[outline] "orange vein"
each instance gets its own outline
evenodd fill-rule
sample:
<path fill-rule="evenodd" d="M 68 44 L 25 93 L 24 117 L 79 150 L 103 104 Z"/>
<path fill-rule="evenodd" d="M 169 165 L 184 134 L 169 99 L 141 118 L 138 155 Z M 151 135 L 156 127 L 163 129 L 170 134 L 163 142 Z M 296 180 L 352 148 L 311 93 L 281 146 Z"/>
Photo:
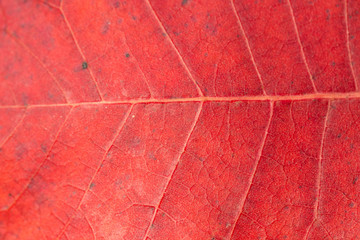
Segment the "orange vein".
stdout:
<path fill-rule="evenodd" d="M 147 87 L 150 94 L 150 98 L 153 98 L 154 94 L 151 89 L 150 86 L 150 85 L 147 78 L 144 73 L 144 72 L 141 67 L 137 59 L 133 53 L 132 52 L 130 48 L 130 47 L 127 42 L 127 38 L 125 33 L 123 33 L 124 42 L 127 47 L 130 54 L 134 59 L 137 64 L 138 67 L 144 79 L 144 81 Z"/>
<path fill-rule="evenodd" d="M 201 102 L 196 113 L 195 118 L 193 122 L 189 132 L 185 140 L 180 152 L 179 156 L 177 157 L 177 161 L 175 166 L 172 172 L 169 177 L 167 182 L 165 186 L 161 197 L 159 202 L 156 207 L 155 205 L 155 210 L 149 225 L 146 231 L 144 236 L 144 240 L 146 239 L 148 234 L 149 234 L 151 226 L 153 223 L 155 219 L 157 213 L 159 209 L 161 203 L 163 199 L 167 189 L 170 183 L 171 179 L 173 179 L 173 176 L 177 168 L 180 161 L 181 157 L 185 152 L 186 147 L 190 139 L 191 134 L 192 134 L 199 119 L 203 106 L 203 102 Z"/>
<path fill-rule="evenodd" d="M 12 137 L 18 128 L 19 126 L 23 121 L 25 117 L 26 113 L 26 108 L 25 110 L 22 115 L 22 116 L 19 121 L 12 130 L 13 131 L 10 131 L 9 135 L 4 139 L 2 143 L 0 143 L 0 148 Z"/>
<path fill-rule="evenodd" d="M 299 33 L 295 19 L 295 17 L 293 11 L 292 4 L 291 6 L 290 0 L 287 0 L 287 2 L 289 6 L 292 19 L 292 20 L 294 27 L 298 43 L 300 47 L 301 57 L 302 55 L 303 60 L 309 76 L 311 83 L 315 93 L 317 93 L 318 92 L 316 87 L 312 76 L 306 59 L 302 43 L 300 38 Z"/>
<path fill-rule="evenodd" d="M 113 101 L 91 102 L 85 102 L 61 104 L 44 104 L 20 105 L 4 105 L 0 106 L 0 108 L 18 108 L 49 107 L 72 106 L 94 105 L 113 104 L 141 104 L 160 103 L 158 104 L 167 103 L 196 102 L 202 102 L 200 101 L 211 102 L 222 102 L 245 101 L 299 101 L 303 100 L 324 99 L 356 99 L 360 98 L 360 92 L 349 92 L 345 93 L 316 93 L 300 95 L 283 95 L 275 96 L 271 95 L 249 96 L 227 97 L 204 97 L 182 98 L 176 98 L 154 99 L 137 99 L 123 100 Z"/>
<path fill-rule="evenodd" d="M 119 125 L 118 129 L 117 129 L 111 142 L 106 150 L 105 152 L 104 150 L 104 154 L 101 161 L 91 179 L 77 207 L 74 211 L 74 215 L 69 218 L 64 227 L 56 239 L 60 239 L 60 238 L 65 232 L 77 210 L 79 209 L 85 197 L 85 196 L 90 189 L 90 187 L 95 178 L 100 170 L 103 163 L 109 151 L 113 145 L 118 136 L 125 125 L 126 121 L 127 121 L 130 114 L 132 110 L 134 105 L 131 105 L 127 111 L 125 115 Z"/>
<path fill-rule="evenodd" d="M 157 14 L 156 13 L 153 8 L 149 1 L 150 0 L 145 0 L 151 11 L 158 23 L 162 31 L 166 33 L 166 35 L 179 58 L 187 73 L 190 78 L 194 84 L 200 96 L 204 96 L 204 95 L 198 84 L 195 80 L 185 62 L 179 51 L 175 45 L 173 41 L 165 29 Z"/>
<path fill-rule="evenodd" d="M 318 165 L 318 169 L 316 182 L 315 186 L 316 190 L 316 199 L 314 205 L 314 211 L 313 215 L 314 215 L 312 223 L 309 226 L 307 230 L 305 235 L 305 239 L 307 239 L 307 237 L 310 231 L 313 224 L 314 224 L 318 217 L 319 207 L 319 201 L 321 192 L 321 188 L 320 183 L 321 185 L 322 171 L 322 165 L 323 155 L 322 157 L 323 151 L 324 141 L 326 132 L 328 119 L 331 106 L 331 102 L 329 99 L 327 110 L 324 121 L 322 134 L 320 146 L 318 160 L 319 158 Z"/>
<path fill-rule="evenodd" d="M 247 187 L 244 194 L 245 196 L 243 200 L 240 204 L 240 207 L 239 212 L 237 216 L 230 232 L 230 238 L 231 238 L 234 232 L 237 223 L 243 211 L 244 206 L 250 192 L 251 187 L 253 184 L 254 179 L 256 171 L 257 171 L 260 160 L 265 144 L 268 134 L 270 126 L 270 125 L 273 115 L 274 102 L 270 102 L 270 110 L 269 117 L 260 146 L 256 158 L 253 171 L 252 171 L 248 186 Z"/>
<path fill-rule="evenodd" d="M 244 30 L 239 16 L 237 12 L 234 4 L 234 0 L 231 0 L 231 5 L 237 19 L 238 24 L 243 35 L 245 40 L 246 45 L 248 50 L 254 67 L 260 82 L 263 92 L 264 95 L 267 95 L 263 81 L 259 71 L 256 63 L 251 49 L 250 46 L 249 42 Z"/>
<path fill-rule="evenodd" d="M 62 0 L 60 0 L 60 6 L 58 6 L 52 3 L 47 1 L 48 0 L 42 0 L 42 3 L 49 6 L 50 7 L 57 9 L 60 9 L 60 7 L 62 4 Z"/>
<path fill-rule="evenodd" d="M 346 44 L 348 53 L 350 68 L 352 73 L 353 79 L 354 77 L 355 90 L 358 91 L 358 85 L 356 77 L 353 66 L 352 61 L 352 55 L 350 49 L 349 32 L 348 15 L 348 11 L 347 0 L 344 0 L 344 14 L 346 29 L 346 37 L 347 41 Z"/>
<path fill-rule="evenodd" d="M 87 62 L 87 61 L 80 47 L 76 37 L 66 16 L 62 8 L 62 1 L 61 4 L 59 8 L 58 8 L 60 11 L 69 30 L 73 39 L 77 49 L 81 56 L 83 60 L 83 61 Z M 103 100 L 103 98 L 97 82 L 91 70 L 90 66 L 87 66 L 87 70 L 88 70 L 91 77 L 96 87 L 99 96 L 101 100 L 102 102 Z"/>
<path fill-rule="evenodd" d="M 327 121 L 328 123 L 329 114 L 331 106 L 331 101 L 328 101 L 328 105 L 326 115 L 324 121 L 324 126 L 323 128 L 321 141 L 319 153 L 318 170 L 316 185 L 317 192 L 317 196 L 315 204 L 315 208 L 313 208 L 317 210 L 314 213 L 314 218 L 317 218 L 319 205 L 320 191 L 320 185 L 322 174 L 322 167 L 323 153 L 324 141 L 327 128 Z"/>
<path fill-rule="evenodd" d="M 96 239 L 95 233 L 94 229 L 90 223 L 90 222 L 86 216 L 85 213 L 82 212 L 82 213 L 84 216 L 84 217 L 90 228 L 93 236 L 93 239 Z"/>

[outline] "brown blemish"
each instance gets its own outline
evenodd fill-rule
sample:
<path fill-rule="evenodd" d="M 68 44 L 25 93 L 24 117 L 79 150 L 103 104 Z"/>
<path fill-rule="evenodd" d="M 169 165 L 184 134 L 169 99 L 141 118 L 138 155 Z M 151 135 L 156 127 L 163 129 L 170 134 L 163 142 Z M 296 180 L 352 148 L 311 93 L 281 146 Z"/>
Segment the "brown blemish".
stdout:
<path fill-rule="evenodd" d="M 23 157 L 27 152 L 26 146 L 25 148 L 24 145 L 20 144 L 18 146 L 17 144 L 16 151 L 17 160 L 21 160 Z"/>
<path fill-rule="evenodd" d="M 354 185 L 357 183 L 358 179 L 358 177 L 354 177 L 353 181 L 352 182 L 353 186 Z"/>
<path fill-rule="evenodd" d="M 106 34 L 107 33 L 109 29 L 110 23 L 109 21 L 106 21 L 103 26 L 102 29 L 102 34 Z"/>
<path fill-rule="evenodd" d="M 154 155 L 153 153 L 149 153 L 148 156 L 149 158 L 153 160 L 157 160 L 157 159 Z"/>
<path fill-rule="evenodd" d="M 43 153 L 46 153 L 47 152 L 47 148 L 46 145 L 42 144 L 41 145 L 41 149 Z"/>
<path fill-rule="evenodd" d="M 119 8 L 120 7 L 120 3 L 121 2 L 117 1 L 113 4 L 114 8 Z"/>
<path fill-rule="evenodd" d="M 326 13 L 327 17 L 326 15 L 326 20 L 329 21 L 330 19 L 331 13 L 330 15 L 330 10 L 328 9 L 326 9 Z"/>
<path fill-rule="evenodd" d="M 181 5 L 181 6 L 185 6 L 188 2 L 188 0 L 182 0 Z"/>

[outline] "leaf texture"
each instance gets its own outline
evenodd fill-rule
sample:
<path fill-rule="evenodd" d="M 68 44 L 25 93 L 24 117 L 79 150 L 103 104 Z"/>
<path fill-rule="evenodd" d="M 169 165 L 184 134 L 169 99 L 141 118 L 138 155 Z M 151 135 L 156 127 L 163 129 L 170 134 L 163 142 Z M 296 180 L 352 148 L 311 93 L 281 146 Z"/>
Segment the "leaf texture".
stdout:
<path fill-rule="evenodd" d="M 356 0 L 259 0 L 253 1 L 225 0 L 101 0 L 97 1 L 61 0 L 1 0 L 0 6 L 0 239 L 9 240 L 22 239 L 92 240 L 139 239 L 147 240 L 214 239 L 360 239 L 359 207 L 360 145 L 360 2 Z"/>

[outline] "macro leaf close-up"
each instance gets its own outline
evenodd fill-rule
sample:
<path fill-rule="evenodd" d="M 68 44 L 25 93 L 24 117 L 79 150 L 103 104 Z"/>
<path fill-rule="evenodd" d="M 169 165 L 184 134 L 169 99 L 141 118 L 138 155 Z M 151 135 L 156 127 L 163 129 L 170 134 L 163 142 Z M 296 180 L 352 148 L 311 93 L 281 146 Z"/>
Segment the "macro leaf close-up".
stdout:
<path fill-rule="evenodd" d="M 5 0 L 0 1 L 0 240 L 282 240 L 356 240 L 360 238 L 360 0 Z"/>

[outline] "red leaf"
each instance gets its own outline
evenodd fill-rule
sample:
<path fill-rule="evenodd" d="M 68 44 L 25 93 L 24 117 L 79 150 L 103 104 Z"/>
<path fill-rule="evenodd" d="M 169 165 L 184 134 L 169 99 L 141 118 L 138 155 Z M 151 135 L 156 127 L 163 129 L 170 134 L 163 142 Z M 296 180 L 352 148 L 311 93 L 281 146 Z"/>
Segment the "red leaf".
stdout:
<path fill-rule="evenodd" d="M 252 1 L 230 0 L 162 0 L 36 1 L 5 0 L 0 2 L 0 164 L 0 239 L 59 239 L 63 240 L 124 239 L 359 239 L 360 169 L 360 92 L 360 2 L 356 0 L 260 0 Z"/>

